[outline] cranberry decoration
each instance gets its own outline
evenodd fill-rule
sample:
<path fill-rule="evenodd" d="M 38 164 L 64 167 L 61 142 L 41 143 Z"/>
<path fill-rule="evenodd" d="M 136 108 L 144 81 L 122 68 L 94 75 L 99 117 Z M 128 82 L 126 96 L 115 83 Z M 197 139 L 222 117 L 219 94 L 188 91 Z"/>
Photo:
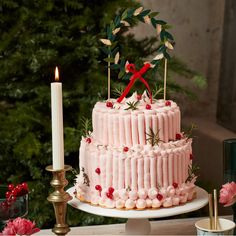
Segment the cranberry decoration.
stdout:
<path fill-rule="evenodd" d="M 114 188 L 113 187 L 109 187 L 108 190 L 109 193 L 113 194 L 114 190 Z"/>
<path fill-rule="evenodd" d="M 193 154 L 190 154 L 190 160 L 193 160 Z"/>
<path fill-rule="evenodd" d="M 173 185 L 174 188 L 178 188 L 178 183 L 174 182 Z"/>
<path fill-rule="evenodd" d="M 176 136 L 176 140 L 181 140 L 182 136 L 180 133 L 177 133 Z"/>
<path fill-rule="evenodd" d="M 142 99 L 142 95 L 141 94 L 137 94 L 137 99 L 140 100 Z"/>
<path fill-rule="evenodd" d="M 157 198 L 160 202 L 163 198 L 163 195 L 161 194 L 157 194 Z"/>
<path fill-rule="evenodd" d="M 101 172 L 100 168 L 96 168 L 95 170 L 95 174 L 96 172 L 99 176 Z"/>
<path fill-rule="evenodd" d="M 108 198 L 112 200 L 113 198 L 113 194 L 109 192 L 107 192 L 106 195 Z"/>
<path fill-rule="evenodd" d="M 123 150 L 124 152 L 128 152 L 129 148 L 128 147 L 124 147 Z"/>
<path fill-rule="evenodd" d="M 149 110 L 151 109 L 151 105 L 150 104 L 146 104 L 146 109 Z"/>
<path fill-rule="evenodd" d="M 106 105 L 107 107 L 112 108 L 113 108 L 113 106 L 112 102 L 108 101 L 107 100 Z"/>
<path fill-rule="evenodd" d="M 166 101 L 165 104 L 165 106 L 171 106 L 171 102 L 170 101 Z"/>
<path fill-rule="evenodd" d="M 96 190 L 101 192 L 102 190 L 102 189 L 101 185 L 96 185 L 95 188 Z"/>
<path fill-rule="evenodd" d="M 86 142 L 90 144 L 92 140 L 90 139 L 92 138 L 86 138 Z"/>

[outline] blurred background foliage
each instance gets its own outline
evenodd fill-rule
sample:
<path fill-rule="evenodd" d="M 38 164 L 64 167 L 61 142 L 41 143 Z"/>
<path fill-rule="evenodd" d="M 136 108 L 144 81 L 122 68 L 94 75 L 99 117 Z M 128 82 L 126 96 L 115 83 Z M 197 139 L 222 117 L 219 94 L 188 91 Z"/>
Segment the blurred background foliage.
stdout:
<path fill-rule="evenodd" d="M 0 184 L 28 182 L 30 189 L 30 205 L 28 217 L 36 221 L 38 226 L 42 228 L 52 227 L 54 223 L 54 213 L 52 207 L 46 200 L 50 190 L 49 183 L 52 177 L 44 168 L 52 162 L 51 135 L 50 90 L 50 83 L 54 76 L 54 67 L 58 65 L 63 83 L 65 150 L 65 163 L 71 164 L 74 168 L 78 168 L 78 157 L 81 123 L 81 117 L 91 117 L 91 111 L 94 104 L 97 100 L 106 98 L 106 69 L 102 60 L 104 56 L 99 48 L 101 45 L 99 40 L 103 35 L 106 26 L 114 17 L 116 13 L 120 13 L 125 8 L 138 6 L 136 1 L 126 0 L 1 0 L 0 5 L 0 116 Z M 136 58 L 148 58 L 155 50 L 154 38 L 146 38 L 137 41 L 133 36 L 124 31 L 120 37 L 122 49 L 130 63 Z M 169 96 L 173 95 L 172 91 L 189 95 L 194 98 L 195 96 L 191 91 L 179 85 L 175 80 L 175 73 L 193 80 L 197 86 L 205 86 L 205 80 L 197 73 L 189 69 L 179 59 L 173 58 L 170 62 L 170 77 L 168 81 Z M 68 213 L 68 222 L 71 226 L 120 222 L 121 220 L 90 215 L 73 209 L 69 206 Z M 162 82 L 161 77 L 163 73 L 161 67 L 158 75 L 148 75 L 149 82 L 153 88 L 161 86 Z M 113 74 L 112 88 L 124 88 L 126 82 L 117 80 L 117 76 Z M 74 176 L 71 172 L 68 177 L 71 186 Z M 136 89 L 143 88 L 142 84 L 137 83 Z"/>

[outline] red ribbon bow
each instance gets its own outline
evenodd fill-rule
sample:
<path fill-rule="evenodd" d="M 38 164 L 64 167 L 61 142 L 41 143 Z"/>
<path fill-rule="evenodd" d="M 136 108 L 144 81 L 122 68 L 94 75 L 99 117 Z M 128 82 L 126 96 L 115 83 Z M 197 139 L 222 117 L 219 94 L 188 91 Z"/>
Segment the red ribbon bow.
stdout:
<path fill-rule="evenodd" d="M 130 79 L 130 81 L 128 85 L 125 90 L 124 90 L 122 94 L 116 101 L 120 103 L 129 92 L 133 85 L 136 80 L 139 79 L 143 82 L 146 87 L 148 91 L 150 97 L 150 101 L 152 104 L 152 94 L 149 86 L 147 82 L 142 76 L 150 67 L 151 65 L 148 63 L 147 63 L 138 71 L 137 71 L 134 64 L 128 64 L 126 67 L 126 68 L 129 72 L 133 73 L 133 74 Z"/>

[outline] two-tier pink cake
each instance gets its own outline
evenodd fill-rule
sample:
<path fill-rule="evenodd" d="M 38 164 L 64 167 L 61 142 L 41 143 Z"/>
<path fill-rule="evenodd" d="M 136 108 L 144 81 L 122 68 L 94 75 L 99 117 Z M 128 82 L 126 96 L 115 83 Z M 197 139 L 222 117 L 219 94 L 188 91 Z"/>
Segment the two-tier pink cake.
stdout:
<path fill-rule="evenodd" d="M 151 103 L 145 91 L 142 96 L 135 93 L 130 98 L 124 98 L 120 103 L 113 99 L 106 101 L 97 102 L 93 110 L 92 119 L 93 131 L 89 137 L 82 137 L 79 157 L 80 171 L 76 185 L 76 196 L 82 201 L 108 208 L 127 209 L 136 209 L 138 210 L 150 208 L 156 209 L 162 207 L 170 207 L 180 205 L 192 200 L 195 196 L 195 178 L 189 178 L 189 173 L 188 171 L 192 164 L 192 149 L 191 145 L 192 141 L 181 132 L 181 114 L 178 106 L 174 101 L 154 100 Z"/>

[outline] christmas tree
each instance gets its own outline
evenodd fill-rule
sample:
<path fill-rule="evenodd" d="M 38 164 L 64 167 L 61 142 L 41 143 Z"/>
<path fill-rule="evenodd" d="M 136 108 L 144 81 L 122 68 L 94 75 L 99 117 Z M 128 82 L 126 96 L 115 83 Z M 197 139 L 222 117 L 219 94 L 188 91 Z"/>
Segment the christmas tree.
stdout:
<path fill-rule="evenodd" d="M 36 1 L 2 0 L 0 4 L 1 35 L 0 46 L 0 118 L 1 122 L 0 129 L 0 164 L 1 168 L 0 183 L 15 183 L 27 181 L 30 189 L 30 199 L 29 218 L 35 220 L 40 227 L 52 227 L 54 220 L 54 214 L 51 204 L 47 202 L 46 198 L 49 194 L 51 175 L 45 171 L 45 167 L 52 162 L 51 133 L 50 92 L 50 81 L 54 77 L 53 72 L 56 65 L 61 69 L 61 77 L 63 82 L 65 151 L 65 162 L 76 168 L 78 164 L 78 152 L 82 126 L 81 117 L 91 117 L 91 110 L 96 100 L 106 98 L 106 69 L 101 64 L 104 55 L 99 49 L 101 45 L 100 39 L 106 26 L 114 17 L 116 12 L 128 7 L 137 7 L 137 2 L 125 0 L 40 0 Z M 131 35 L 125 36 L 122 33 L 121 40 L 123 47 L 123 52 L 128 52 L 129 58 L 146 58 L 154 52 L 153 43 L 156 38 L 148 38 L 138 41 Z M 69 218 L 68 222 L 71 226 L 78 224 L 82 225 L 114 222 L 114 220 L 90 215 L 69 208 Z M 196 73 L 188 69 L 178 60 L 174 58 L 170 63 L 170 69 L 187 77 L 197 76 L 197 82 L 201 84 L 203 80 Z M 191 94 L 175 82 L 169 81 L 169 91 L 173 90 Z M 117 93 L 124 85 L 125 81 L 114 79 L 112 91 Z M 161 85 L 162 81 L 156 82 L 152 74 L 149 79 L 153 83 Z M 69 177 L 70 184 L 73 184 L 74 175 L 71 173 Z M 158 75 L 162 75 L 161 69 Z M 159 91 L 159 85 L 155 91 Z"/>

